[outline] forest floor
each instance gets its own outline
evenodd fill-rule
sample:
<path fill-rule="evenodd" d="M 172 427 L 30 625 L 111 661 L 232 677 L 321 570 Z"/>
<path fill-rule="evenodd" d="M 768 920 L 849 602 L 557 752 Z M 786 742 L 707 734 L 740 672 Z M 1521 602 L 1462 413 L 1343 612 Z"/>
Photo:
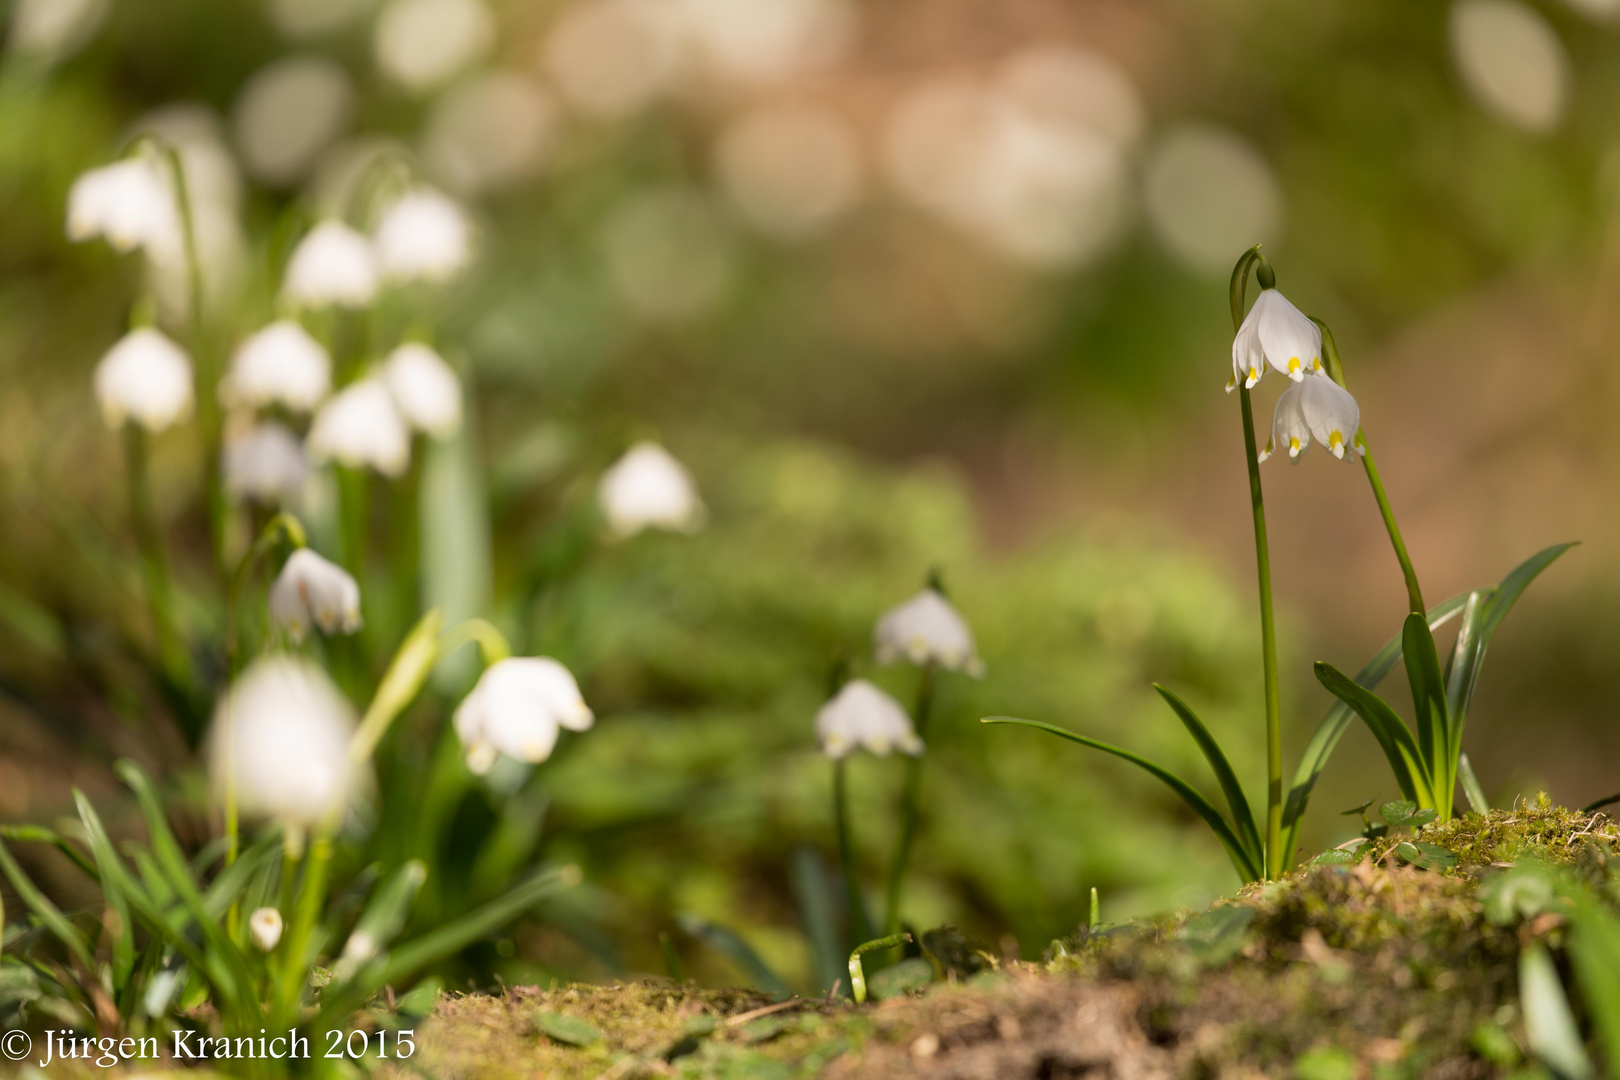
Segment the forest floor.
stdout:
<path fill-rule="evenodd" d="M 697 989 L 668 980 L 444 997 L 418 1031 L 418 1058 L 395 1074 L 459 1078 L 669 1077 L 768 1080 L 926 1076 L 970 1080 L 1288 1076 L 1306 1080 L 1382 1080 L 1549 1076 L 1531 1059 L 1518 978 L 1520 949 L 1535 941 L 1562 948 L 1565 918 L 1556 904 L 1526 901 L 1549 890 L 1509 867 L 1533 868 L 1538 881 L 1583 879 L 1613 901 L 1612 851 L 1620 844 L 1620 830 L 1610 818 L 1551 807 L 1542 803 L 1376 837 L 1334 866 L 1317 861 L 1279 881 L 1249 886 L 1206 912 L 1080 932 L 1054 944 L 1039 963 L 999 962 L 950 935 L 927 935 L 928 957 L 890 968 L 871 979 L 877 1001 L 858 1006 L 845 999 L 775 999 L 754 991 Z"/>

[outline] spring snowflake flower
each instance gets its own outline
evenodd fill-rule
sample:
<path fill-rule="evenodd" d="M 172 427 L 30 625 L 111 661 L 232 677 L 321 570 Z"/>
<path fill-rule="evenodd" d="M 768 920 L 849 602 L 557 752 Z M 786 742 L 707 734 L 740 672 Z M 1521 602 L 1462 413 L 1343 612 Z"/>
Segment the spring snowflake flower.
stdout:
<path fill-rule="evenodd" d="M 230 368 L 219 384 L 220 401 L 229 407 L 243 406 L 256 408 L 279 403 L 296 412 L 310 412 L 323 400 L 331 390 L 331 361 L 327 350 L 296 321 L 284 319 L 264 327 L 241 344 L 233 355 Z"/>
<path fill-rule="evenodd" d="M 143 327 L 130 332 L 109 350 L 99 363 L 94 375 L 94 389 L 106 422 L 115 429 L 131 419 L 155 434 L 188 417 L 193 405 L 192 367 L 189 357 L 181 347 L 155 328 Z"/>
<path fill-rule="evenodd" d="M 1309 447 L 1313 438 L 1320 442 L 1337 458 L 1346 461 L 1346 448 L 1353 448 L 1359 454 L 1364 453 L 1359 437 L 1359 408 L 1353 396 L 1326 375 L 1316 375 L 1304 379 L 1288 387 L 1276 402 L 1271 436 L 1259 459 L 1263 461 L 1273 454 L 1279 445 L 1287 447 L 1291 461 L 1297 462 Z"/>
<path fill-rule="evenodd" d="M 691 475 L 683 465 L 661 447 L 648 441 L 633 447 L 603 475 L 599 489 L 599 499 L 612 531 L 620 537 L 627 537 L 650 527 L 686 532 L 693 531 L 702 524 L 704 508 Z"/>
<path fill-rule="evenodd" d="M 1259 382 L 1267 364 L 1298 382 L 1307 372 L 1321 372 L 1321 329 L 1273 287 L 1262 290 L 1235 335 L 1232 348 L 1233 375 L 1226 388 L 1229 393 L 1241 381 L 1250 389 Z"/>
<path fill-rule="evenodd" d="M 410 426 L 437 438 L 447 438 L 459 429 L 462 417 L 462 396 L 460 383 L 455 373 L 436 351 L 426 345 L 412 342 L 401 345 L 392 352 L 384 365 L 383 378 L 402 416 Z"/>
<path fill-rule="evenodd" d="M 933 665 L 974 675 L 982 674 L 983 666 L 978 657 L 972 632 L 963 618 L 937 589 L 926 588 L 911 599 L 882 615 L 875 626 L 874 641 L 876 659 L 881 664 L 903 659 L 920 666 Z"/>
<path fill-rule="evenodd" d="M 283 930 L 283 920 L 279 911 L 273 907 L 260 907 L 252 912 L 249 918 L 249 934 L 254 945 L 263 952 L 272 952 L 279 941 Z"/>
<path fill-rule="evenodd" d="M 303 493 L 308 476 L 309 466 L 302 445 L 294 434 L 281 424 L 274 422 L 263 422 L 227 442 L 222 453 L 222 474 L 224 489 L 233 500 L 248 500 L 264 505 L 288 504 L 296 502 Z"/>
<path fill-rule="evenodd" d="M 458 274 L 470 262 L 472 251 L 472 229 L 466 214 L 455 201 L 435 191 L 422 189 L 401 197 L 383 213 L 374 236 L 376 260 L 384 278 L 396 282 L 421 281 L 442 282 Z"/>
<path fill-rule="evenodd" d="M 361 628 L 360 593 L 356 580 L 346 571 L 308 548 L 302 548 L 292 552 L 270 589 L 268 599 L 272 621 L 287 632 L 295 641 L 302 641 L 312 624 L 327 634 L 353 634 Z"/>
<path fill-rule="evenodd" d="M 537 763 L 546 760 L 553 750 L 561 728 L 582 732 L 591 727 L 595 716 L 584 701 L 573 675 L 557 660 L 542 658 L 506 658 L 489 667 L 454 713 L 454 727 L 467 751 L 468 769 L 479 775 L 487 772 L 500 752 L 524 762 Z"/>
<path fill-rule="evenodd" d="M 120 253 L 142 248 L 152 251 L 172 250 L 180 245 L 180 221 L 169 186 L 154 159 L 138 155 L 82 174 L 74 183 L 68 195 L 67 236 L 76 242 L 102 237 Z"/>
<path fill-rule="evenodd" d="M 255 661 L 231 687 L 214 715 L 210 746 L 210 774 L 215 795 L 222 798 L 231 779 L 240 811 L 246 816 L 271 818 L 296 831 L 336 820 L 357 794 L 363 774 L 350 757 L 349 744 L 356 725 L 353 708 L 327 675 L 311 661 L 281 653 Z"/>
<path fill-rule="evenodd" d="M 339 221 L 327 220 L 314 227 L 295 248 L 287 266 L 282 293 L 286 300 L 300 307 L 321 308 L 333 306 L 356 308 L 370 304 L 378 292 L 378 272 L 370 245 L 360 233 Z"/>
<path fill-rule="evenodd" d="M 901 705 L 892 697 L 867 680 L 856 679 L 845 684 L 835 696 L 822 706 L 816 717 L 816 731 L 821 750 L 829 759 L 838 760 L 861 748 L 879 756 L 886 756 L 892 748 L 913 756 L 921 755 L 925 746 L 914 730 L 911 719 Z"/>
<path fill-rule="evenodd" d="M 317 462 L 332 461 L 351 468 L 370 467 L 386 476 L 397 478 L 404 473 L 409 463 L 410 451 L 409 431 L 386 385 L 378 378 L 368 377 L 345 388 L 325 403 L 315 417 L 306 444 L 310 457 Z"/>

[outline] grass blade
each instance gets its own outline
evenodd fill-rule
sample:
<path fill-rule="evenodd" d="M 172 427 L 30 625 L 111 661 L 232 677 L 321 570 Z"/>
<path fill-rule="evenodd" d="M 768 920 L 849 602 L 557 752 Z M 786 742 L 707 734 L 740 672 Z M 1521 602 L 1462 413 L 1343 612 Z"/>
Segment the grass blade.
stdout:
<path fill-rule="evenodd" d="M 1487 645 L 1505 617 L 1522 593 L 1535 578 L 1563 554 L 1579 543 L 1567 542 L 1548 547 L 1527 559 L 1502 579 L 1496 588 L 1483 619 L 1480 632 L 1482 649 Z"/>
<path fill-rule="evenodd" d="M 541 872 L 503 895 L 468 914 L 393 949 L 382 973 L 382 982 L 398 983 L 415 971 L 454 953 L 476 940 L 493 932 L 523 913 L 550 894 L 579 883 L 579 871 L 572 866 Z"/>
<path fill-rule="evenodd" d="M 1315 664 L 1315 673 L 1324 686 L 1363 719 L 1385 753 L 1402 793 L 1410 800 L 1426 807 L 1433 805 L 1431 778 L 1427 775 L 1422 755 L 1409 730 L 1397 714 L 1375 694 L 1349 679 L 1331 665 L 1320 661 Z"/>
<path fill-rule="evenodd" d="M 841 965 L 842 960 L 837 916 L 839 905 L 836 891 L 818 852 L 807 845 L 798 845 L 793 850 L 791 868 L 792 885 L 801 923 L 813 962 L 817 988 L 826 991 L 842 976 Z"/>
<path fill-rule="evenodd" d="M 81 821 L 85 827 L 100 874 L 103 899 L 118 921 L 115 933 L 111 934 L 113 985 L 116 991 L 125 986 L 133 970 L 135 957 L 134 930 L 130 915 L 130 907 L 125 897 L 125 884 L 133 891 L 139 887 L 126 872 L 94 808 L 79 788 L 73 788 L 72 793 Z"/>
<path fill-rule="evenodd" d="M 1154 689 L 1164 698 L 1195 740 L 1215 774 L 1226 798 L 1233 822 L 1255 865 L 1262 864 L 1264 856 L 1263 846 L 1246 796 L 1228 760 L 1212 735 L 1190 707 L 1179 697 L 1162 685 L 1154 684 Z"/>
<path fill-rule="evenodd" d="M 980 723 L 993 724 L 1011 724 L 1032 727 L 1124 759 L 1149 772 L 1172 789 L 1207 823 L 1226 849 L 1243 883 L 1260 880 L 1263 875 L 1255 860 L 1251 858 L 1238 836 L 1212 803 L 1184 780 L 1160 766 L 1126 749 L 1096 740 L 1057 726 L 1037 721 L 1006 717 L 986 717 Z"/>
<path fill-rule="evenodd" d="M 1577 898 L 1573 911 L 1568 948 L 1577 982 L 1594 1030 L 1610 1066 L 1611 1076 L 1620 1071 L 1620 920 L 1613 911 L 1588 894 Z"/>
<path fill-rule="evenodd" d="M 1343 701 L 1336 701 L 1327 711 L 1303 753 L 1285 804 L 1283 816 L 1285 852 L 1293 852 L 1297 844 L 1299 828 L 1315 784 L 1356 713 Z M 1402 635 L 1396 635 L 1390 639 L 1356 675 L 1355 683 L 1374 690 L 1401 659 Z M 1431 631 L 1438 629 L 1457 615 L 1464 607 L 1470 594 L 1461 594 L 1446 601 L 1428 611 L 1428 621 Z"/>
<path fill-rule="evenodd" d="M 1620 803 L 1620 793 L 1617 793 L 1601 798 L 1583 807 L 1582 812 L 1590 814 L 1616 803 Z"/>

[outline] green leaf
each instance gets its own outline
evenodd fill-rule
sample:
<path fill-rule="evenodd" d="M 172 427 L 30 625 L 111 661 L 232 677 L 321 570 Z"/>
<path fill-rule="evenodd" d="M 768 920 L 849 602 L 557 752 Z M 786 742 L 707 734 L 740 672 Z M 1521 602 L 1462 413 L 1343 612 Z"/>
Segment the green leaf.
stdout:
<path fill-rule="evenodd" d="M 739 935 L 727 928 L 709 922 L 693 914 L 677 915 L 677 921 L 684 931 L 727 957 L 758 987 L 784 1000 L 792 995 L 791 989 L 758 955 Z"/>
<path fill-rule="evenodd" d="M 912 935 L 906 931 L 861 943 L 852 950 L 848 960 L 848 965 L 852 994 L 856 1003 L 863 1003 L 867 996 L 867 988 L 862 959 L 865 953 L 899 947 L 912 941 Z"/>
<path fill-rule="evenodd" d="M 427 876 L 426 865 L 419 860 L 411 860 L 397 870 L 378 889 L 366 909 L 357 921 L 346 948 L 334 969 L 336 977 L 343 980 L 351 978 L 361 965 L 367 963 L 389 945 L 404 925 L 411 905 Z"/>
<path fill-rule="evenodd" d="M 1215 774 L 1227 800 L 1233 822 L 1253 864 L 1262 865 L 1264 861 L 1263 845 L 1247 799 L 1241 785 L 1222 750 L 1207 728 L 1185 702 L 1164 686 L 1154 683 L 1154 688 L 1170 706 L 1195 740 Z"/>
<path fill-rule="evenodd" d="M 1327 711 L 1303 753 L 1286 800 L 1283 815 L 1285 853 L 1295 851 L 1302 819 L 1315 784 L 1355 714 L 1347 704 L 1338 700 Z M 1369 689 L 1375 689 L 1400 660 L 1402 636 L 1397 635 L 1388 641 L 1356 675 L 1355 682 Z M 1430 631 L 1436 630 L 1454 617 L 1463 609 L 1469 594 L 1461 594 L 1438 605 L 1427 612 Z"/>
<path fill-rule="evenodd" d="M 1444 848 L 1433 844 L 1420 841 L 1404 841 L 1396 845 L 1394 852 L 1400 860 L 1424 869 L 1442 871 L 1454 868 L 1458 862 L 1457 855 Z"/>
<path fill-rule="evenodd" d="M 1521 1008 L 1531 1052 L 1564 1080 L 1592 1080 L 1595 1074 L 1554 964 L 1546 948 L 1538 942 L 1526 947 L 1520 955 L 1519 974 Z"/>
<path fill-rule="evenodd" d="M 601 1036 L 595 1027 L 583 1019 L 565 1014 L 541 1010 L 537 1010 L 532 1015 L 535 1028 L 542 1034 L 561 1044 L 577 1047 L 585 1047 L 600 1040 Z"/>
<path fill-rule="evenodd" d="M 1391 828 L 1416 828 L 1434 821 L 1438 813 L 1432 808 L 1419 808 L 1414 804 L 1405 800 L 1382 804 L 1380 808 L 1380 815 Z"/>
<path fill-rule="evenodd" d="M 1313 858 L 1309 865 L 1313 867 L 1350 865 L 1360 861 L 1360 853 L 1336 848 L 1322 852 Z"/>
<path fill-rule="evenodd" d="M 923 989 L 934 981 L 934 969 L 928 961 L 920 957 L 910 957 L 873 974 L 868 982 L 869 996 L 875 1000 L 885 1000 Z"/>
<path fill-rule="evenodd" d="M 1444 683 L 1434 638 L 1423 616 L 1413 613 L 1408 615 L 1403 628 L 1403 654 L 1416 717 L 1417 744 L 1424 757 L 1431 783 L 1434 804 L 1448 819 L 1455 785 L 1454 760 L 1450 753 L 1451 742 Z"/>
<path fill-rule="evenodd" d="M 792 885 L 801 923 L 813 964 L 817 988 L 826 991 L 842 976 L 843 961 L 836 914 L 838 906 L 835 891 L 819 854 L 808 845 L 798 845 L 793 850 L 791 860 Z"/>
<path fill-rule="evenodd" d="M 1568 947 L 1578 985 L 1612 1074 L 1620 1067 L 1620 920 L 1611 909 L 1587 895 L 1581 895 L 1574 905 Z"/>
<path fill-rule="evenodd" d="M 1420 752 L 1408 728 L 1395 712 L 1374 693 L 1349 679 L 1331 665 L 1320 661 L 1315 664 L 1315 673 L 1324 686 L 1363 719 L 1385 753 L 1399 786 L 1408 799 L 1420 803 L 1432 803 L 1431 783 Z"/>
<path fill-rule="evenodd" d="M 1231 905 L 1215 908 L 1191 919 L 1183 926 L 1179 934 L 1197 958 L 1206 965 L 1220 965 L 1231 959 L 1248 944 L 1250 937 L 1248 931 L 1256 915 L 1255 908 L 1241 905 Z"/>
<path fill-rule="evenodd" d="M 1460 749 L 1460 734 L 1484 655 L 1481 638 L 1482 625 L 1494 589 L 1486 588 L 1470 593 L 1459 624 L 1458 633 L 1445 670 L 1447 710 L 1453 721 L 1453 733 L 1456 737 L 1456 744 Z"/>
<path fill-rule="evenodd" d="M 461 917 L 397 947 L 391 953 L 377 985 L 398 983 L 417 970 L 456 952 L 480 938 L 492 933 L 531 908 L 543 898 L 579 882 L 579 870 L 571 866 L 542 871 L 500 897 Z"/>
<path fill-rule="evenodd" d="M 89 945 L 83 935 L 33 883 L 14 860 L 4 843 L 0 841 L 0 867 L 24 904 L 63 944 L 87 971 L 95 971 L 95 965 Z"/>
<path fill-rule="evenodd" d="M 997 716 L 984 718 L 980 722 L 988 724 L 1012 724 L 1035 728 L 1124 759 L 1149 772 L 1176 792 L 1209 826 L 1224 846 L 1243 883 L 1260 880 L 1263 875 L 1256 861 L 1250 856 L 1241 840 L 1211 802 L 1185 781 L 1158 765 L 1130 751 L 1044 722 Z"/>
<path fill-rule="evenodd" d="M 1458 755 L 1458 768 L 1459 778 L 1465 795 L 1473 812 L 1480 814 L 1489 813 L 1490 807 L 1466 752 Z"/>
<path fill-rule="evenodd" d="M 1502 579 L 1490 601 L 1489 610 L 1485 613 L 1480 633 L 1482 648 L 1488 643 L 1519 597 L 1531 582 L 1553 562 L 1580 542 L 1566 542 L 1546 548 L 1527 559 Z"/>

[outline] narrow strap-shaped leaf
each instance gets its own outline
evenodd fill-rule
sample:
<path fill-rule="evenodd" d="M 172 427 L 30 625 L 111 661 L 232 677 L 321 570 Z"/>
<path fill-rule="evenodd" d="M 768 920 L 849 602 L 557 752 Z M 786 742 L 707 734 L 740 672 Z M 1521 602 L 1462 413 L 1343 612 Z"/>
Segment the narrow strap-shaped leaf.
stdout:
<path fill-rule="evenodd" d="M 237 900 L 257 873 L 267 864 L 276 859 L 281 849 L 280 834 L 272 833 L 261 838 L 239 855 L 235 862 L 221 871 L 202 896 L 204 909 L 214 918 L 222 917 L 233 902 Z"/>
<path fill-rule="evenodd" d="M 1593 1028 L 1609 1062 L 1610 1075 L 1614 1075 L 1620 1059 L 1620 920 L 1610 908 L 1584 892 L 1577 896 L 1573 907 L 1568 949 L 1577 982 L 1581 990 Z"/>
<path fill-rule="evenodd" d="M 72 861 L 91 878 L 99 881 L 99 873 L 93 861 L 89 859 L 76 847 L 65 838 L 54 831 L 38 825 L 13 825 L 0 827 L 0 837 L 21 842 L 39 842 L 52 844 Z"/>
<path fill-rule="evenodd" d="M 1458 720 L 1465 714 L 1467 701 L 1471 696 L 1483 654 L 1481 639 L 1482 620 L 1488 609 L 1493 589 L 1480 589 L 1470 593 L 1459 625 L 1457 638 L 1446 667 L 1446 692 L 1448 713 L 1453 719 L 1454 734 L 1460 734 L 1461 724 Z"/>
<path fill-rule="evenodd" d="M 1239 781 L 1227 758 L 1212 735 L 1190 707 L 1178 696 L 1162 685 L 1154 684 L 1154 688 L 1170 706 L 1195 740 L 1215 774 L 1226 798 L 1233 822 L 1254 864 L 1261 865 L 1264 859 L 1263 845 L 1249 804 Z"/>
<path fill-rule="evenodd" d="M 1064 728 L 1038 721 L 999 716 L 983 718 L 980 722 L 988 724 L 1011 724 L 1032 727 L 1124 759 L 1147 771 L 1171 788 L 1206 822 L 1222 843 L 1244 883 L 1260 880 L 1263 876 L 1260 867 L 1249 855 L 1240 839 L 1212 803 L 1188 783 L 1162 767 L 1126 749 L 1093 739 Z"/>
<path fill-rule="evenodd" d="M 1384 751 L 1404 796 L 1422 806 L 1432 806 L 1432 782 L 1426 771 L 1422 756 L 1408 728 L 1395 712 L 1375 694 L 1351 680 L 1329 664 L 1320 661 L 1315 664 L 1315 673 L 1324 686 L 1363 719 Z"/>
<path fill-rule="evenodd" d="M 10 854 L 4 843 L 0 841 L 0 867 L 23 903 L 62 943 L 87 972 L 95 972 L 95 965 L 89 945 L 84 936 L 35 885 Z"/>
<path fill-rule="evenodd" d="M 1336 701 L 1327 711 L 1303 753 L 1285 804 L 1283 816 L 1285 854 L 1295 850 L 1303 816 L 1316 782 L 1356 713 L 1343 701 Z M 1388 641 L 1358 673 L 1355 681 L 1362 686 L 1375 689 L 1400 660 L 1402 636 L 1398 633 Z M 1463 609 L 1469 594 L 1460 594 L 1430 609 L 1428 618 L 1431 631 L 1437 629 L 1453 618 Z"/>
<path fill-rule="evenodd" d="M 760 988 L 784 1000 L 792 996 L 791 988 L 765 963 L 745 940 L 729 928 L 715 924 L 691 914 L 677 916 L 682 929 L 724 955 L 734 963 Z M 869 948 L 882 948 L 888 939 L 881 939 L 877 942 L 857 947 L 857 953 Z M 895 938 L 910 938 L 905 933 Z"/>
<path fill-rule="evenodd" d="M 578 869 L 567 867 L 542 871 L 496 899 L 455 920 L 395 948 L 383 973 L 383 982 L 398 983 L 418 969 L 454 953 L 477 939 L 491 933 L 528 910 L 545 897 L 578 883 Z"/>
<path fill-rule="evenodd" d="M 1425 760 L 1438 810 L 1444 818 L 1449 818 L 1455 784 L 1444 684 L 1435 641 L 1424 617 L 1416 613 L 1408 614 L 1403 629 L 1403 655 L 1417 721 L 1418 746 Z"/>
<path fill-rule="evenodd" d="M 135 889 L 140 888 L 126 872 L 95 810 L 81 791 L 75 787 L 72 792 L 76 807 L 89 839 L 92 852 L 100 872 L 103 899 L 119 921 L 111 936 L 113 984 L 116 989 L 126 984 L 135 964 L 134 929 L 125 895 L 125 883 Z"/>
<path fill-rule="evenodd" d="M 1497 586 L 1482 624 L 1481 633 L 1483 643 L 1487 644 L 1527 586 L 1553 562 L 1580 542 L 1567 542 L 1548 547 L 1527 559 L 1502 579 Z"/>
<path fill-rule="evenodd" d="M 1484 814 L 1489 812 L 1490 807 L 1481 785 L 1466 753 L 1461 753 L 1458 759 L 1458 768 L 1461 785 L 1471 808 L 1475 813 Z"/>

